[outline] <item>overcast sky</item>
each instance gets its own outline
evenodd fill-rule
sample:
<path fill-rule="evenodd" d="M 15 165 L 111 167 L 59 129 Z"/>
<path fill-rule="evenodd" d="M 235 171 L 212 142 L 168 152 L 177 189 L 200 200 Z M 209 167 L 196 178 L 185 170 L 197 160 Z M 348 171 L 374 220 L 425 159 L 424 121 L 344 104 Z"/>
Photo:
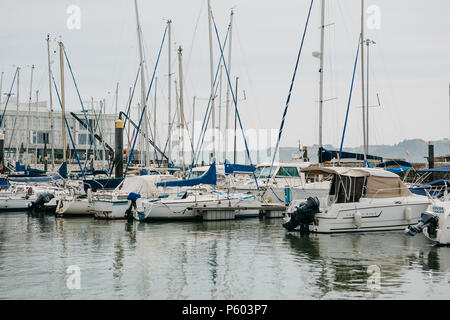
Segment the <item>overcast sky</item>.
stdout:
<path fill-rule="evenodd" d="M 64 41 L 83 100 L 105 98 L 110 112 L 114 111 L 114 94 L 116 83 L 119 82 L 119 109 L 123 110 L 139 64 L 134 5 L 132 0 L 66 0 L 12 1 L 0 0 L 1 21 L 0 44 L 0 71 L 4 72 L 3 93 L 9 88 L 16 66 L 21 66 L 20 83 L 20 96 L 22 101 L 28 101 L 31 64 L 36 65 L 33 90 L 39 90 L 41 99 L 48 100 L 46 35 L 50 32 L 52 49 L 57 50 L 57 39 Z M 370 144 L 395 144 L 406 138 L 438 139 L 449 136 L 450 30 L 450 2 L 446 0 L 421 1 L 417 0 L 366 0 L 366 6 L 376 5 L 381 9 L 380 29 L 367 29 L 367 37 L 377 42 L 370 48 L 370 104 L 376 106 L 378 93 L 382 106 L 370 109 Z M 210 0 L 222 41 L 226 31 L 231 7 L 235 9 L 233 37 L 232 77 L 239 76 L 239 96 L 247 99 L 238 103 L 244 128 L 278 128 L 280 123 L 309 6 L 310 0 L 257 1 L 253 0 Z M 191 120 L 192 100 L 195 95 L 202 99 L 208 97 L 210 88 L 207 9 L 205 0 L 138 0 L 143 33 L 148 74 L 152 73 L 165 26 L 165 18 L 173 20 L 172 71 L 178 72 L 176 50 L 180 44 L 183 48 L 186 117 Z M 324 107 L 324 143 L 337 145 L 342 133 L 352 72 L 360 29 L 360 0 L 326 0 L 326 20 L 325 57 L 325 99 L 331 99 Z M 318 61 L 311 53 L 319 50 L 320 1 L 315 0 L 281 145 L 297 146 L 299 139 L 304 146 L 318 143 Z M 362 144 L 361 119 L 361 79 L 358 67 L 346 138 L 345 146 L 357 146 Z M 157 108 L 158 130 L 166 132 L 167 118 L 167 47 L 165 45 L 158 70 Z M 81 9 L 80 29 L 67 29 L 67 7 L 77 5 Z M 66 68 L 67 100 L 70 109 L 81 109 Z M 200 100 L 197 104 L 196 119 L 200 121 L 206 108 L 206 100 Z M 52 52 L 53 72 L 59 76 L 59 62 L 57 53 Z M 216 67 L 220 53 L 214 36 L 214 63 Z"/>

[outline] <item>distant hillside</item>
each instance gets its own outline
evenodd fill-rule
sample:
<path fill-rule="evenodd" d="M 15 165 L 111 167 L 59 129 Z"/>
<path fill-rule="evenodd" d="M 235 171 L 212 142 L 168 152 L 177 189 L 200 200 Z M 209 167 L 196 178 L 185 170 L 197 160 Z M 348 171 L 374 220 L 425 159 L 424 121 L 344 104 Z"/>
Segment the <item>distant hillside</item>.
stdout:
<path fill-rule="evenodd" d="M 411 162 L 426 162 L 425 158 L 428 154 L 428 142 L 421 139 L 413 139 L 409 140 L 405 140 L 395 145 L 378 145 L 370 146 L 369 150 L 369 154 L 383 157 L 384 158 L 399 158 Z M 435 148 L 434 152 L 436 156 L 450 155 L 450 142 L 447 138 L 442 140 L 434 141 Z M 298 148 L 289 148 L 280 148 L 280 160 L 285 161 L 290 160 L 293 154 L 298 153 Z M 308 154 L 312 162 L 317 162 L 318 145 L 308 147 Z M 344 151 L 359 153 L 362 153 L 363 148 L 362 147 L 348 148 L 343 148 Z M 325 145 L 325 149 L 330 150 L 339 150 L 337 146 Z"/>

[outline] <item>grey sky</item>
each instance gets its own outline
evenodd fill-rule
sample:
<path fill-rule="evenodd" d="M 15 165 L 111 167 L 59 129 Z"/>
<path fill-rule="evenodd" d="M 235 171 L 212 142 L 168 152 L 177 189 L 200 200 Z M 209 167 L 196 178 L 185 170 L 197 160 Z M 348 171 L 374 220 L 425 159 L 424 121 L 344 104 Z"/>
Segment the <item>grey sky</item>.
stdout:
<path fill-rule="evenodd" d="M 34 89 L 39 89 L 41 99 L 48 99 L 46 38 L 48 32 L 52 39 L 63 39 L 84 100 L 106 98 L 109 110 L 113 111 L 113 95 L 116 82 L 120 82 L 119 95 L 119 108 L 123 110 L 138 67 L 138 55 L 134 5 L 133 1 L 76 0 L 64 1 L 12 1 L 1 0 L 0 70 L 5 72 L 3 92 L 10 86 L 15 67 L 21 65 L 21 101 L 28 100 L 30 65 L 36 64 Z M 376 5 L 381 8 L 381 30 L 367 30 L 367 36 L 378 43 L 371 48 L 371 104 L 376 104 L 376 93 L 380 95 L 382 108 L 371 108 L 370 142 L 376 144 L 394 144 L 406 138 L 438 139 L 449 135 L 448 88 L 450 81 L 450 2 L 446 0 L 420 1 L 395 0 L 366 0 L 367 6 Z M 245 90 L 246 100 L 238 103 L 245 128 L 278 128 L 283 110 L 310 0 L 257 1 L 253 0 L 211 0 L 213 11 L 223 40 L 228 22 L 230 8 L 235 7 L 232 74 L 240 76 L 239 91 Z M 194 95 L 204 99 L 209 93 L 209 62 L 206 0 L 140 0 L 139 4 L 149 73 L 151 74 L 164 29 L 166 17 L 173 20 L 172 71 L 177 71 L 176 50 L 181 44 L 184 54 L 186 117 L 190 119 L 192 99 Z M 354 58 L 359 34 L 360 0 L 327 0 L 326 23 L 335 23 L 326 29 L 325 51 L 325 98 L 338 98 L 326 103 L 324 114 L 324 143 L 337 144 L 342 132 Z M 310 54 L 319 49 L 320 1 L 315 0 L 311 20 L 290 105 L 282 146 L 294 146 L 299 142 L 310 145 L 318 142 L 318 60 Z M 362 140 L 359 66 L 346 139 L 346 146 L 360 145 Z M 158 130 L 166 133 L 167 53 L 164 49 L 158 72 Z M 67 7 L 73 4 L 81 7 L 81 30 L 70 30 L 66 27 Z M 81 108 L 67 72 L 67 102 L 73 110 Z M 58 55 L 52 54 L 53 72 L 59 76 Z M 206 101 L 199 101 L 197 111 L 199 121 L 206 106 Z M 215 37 L 213 36 L 215 65 L 220 55 Z M 56 50 L 56 41 L 51 46 Z"/>

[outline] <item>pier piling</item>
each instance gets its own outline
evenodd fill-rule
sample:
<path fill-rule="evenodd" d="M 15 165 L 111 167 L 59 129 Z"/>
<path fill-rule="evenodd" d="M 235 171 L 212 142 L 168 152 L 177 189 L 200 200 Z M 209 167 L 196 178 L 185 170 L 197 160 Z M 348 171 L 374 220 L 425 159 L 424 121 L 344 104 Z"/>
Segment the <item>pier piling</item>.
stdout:
<path fill-rule="evenodd" d="M 123 177 L 123 132 L 124 122 L 119 119 L 115 121 L 115 161 L 114 159 L 115 167 L 115 178 L 119 178 Z"/>

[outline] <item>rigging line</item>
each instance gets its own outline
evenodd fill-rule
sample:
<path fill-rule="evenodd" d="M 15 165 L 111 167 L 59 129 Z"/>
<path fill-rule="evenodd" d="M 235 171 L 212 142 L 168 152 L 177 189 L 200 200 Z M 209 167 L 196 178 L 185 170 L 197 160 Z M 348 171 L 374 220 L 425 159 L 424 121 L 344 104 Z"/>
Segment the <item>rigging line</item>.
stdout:
<path fill-rule="evenodd" d="M 172 119 L 171 123 L 169 123 L 169 128 L 171 134 L 172 132 L 173 124 L 175 123 L 175 119 L 177 115 L 178 109 L 179 108 L 176 108 L 173 116 Z M 170 136 L 168 136 L 166 140 L 165 146 L 163 152 L 165 154 L 168 144 Z"/>
<path fill-rule="evenodd" d="M 76 147 L 71 132 L 70 127 L 66 118 L 65 115 L 61 114 L 62 117 L 64 117 L 65 123 L 68 130 L 69 136 L 73 146 L 78 164 L 80 168 L 81 172 L 83 176 L 83 180 L 86 180 L 85 174 L 81 164 L 80 161 Z M 50 72 L 54 85 L 55 89 L 61 109 L 62 109 L 62 104 L 55 80 L 53 76 L 52 72 Z M 66 148 L 66 146 L 63 146 L 63 148 Z"/>
<path fill-rule="evenodd" d="M 153 83 L 158 64 L 159 64 L 160 57 L 164 43 L 166 36 L 168 28 L 168 26 L 166 25 L 163 36 L 161 44 L 159 50 L 157 58 L 153 72 L 151 80 L 147 93 L 145 101 L 145 105 L 147 105 L 147 103 L 149 96 Z M 150 129 L 149 131 L 151 139 L 154 141 L 155 141 L 152 130 Z M 143 121 L 147 121 L 148 128 L 151 128 L 151 123 L 150 123 L 148 118 L 146 117 L 147 118 Z"/>
<path fill-rule="evenodd" d="M 208 116 L 206 120 L 205 131 L 206 134 L 206 128 L 208 127 L 209 121 L 211 117 L 212 112 L 212 108 L 211 107 L 208 111 Z M 217 92 L 219 87 L 220 86 L 216 85 L 215 88 L 214 96 L 217 96 Z M 200 146 L 199 148 L 201 148 L 203 144 L 204 140 L 205 134 L 203 134 Z M 214 131 L 214 128 L 213 129 Z"/>
<path fill-rule="evenodd" d="M 98 159 L 100 159 L 100 156 L 97 148 L 95 139 L 93 134 L 92 129 L 87 117 L 83 102 L 73 73 L 71 65 L 66 52 L 65 48 L 63 48 L 64 55 L 68 64 L 69 69 L 75 86 L 82 108 L 86 123 L 87 124 L 89 133 L 93 142 L 94 148 Z M 103 164 L 101 161 L 101 165 L 103 171 L 104 169 Z"/>
<path fill-rule="evenodd" d="M 186 79 L 189 74 L 189 68 L 191 60 L 192 54 L 193 49 L 196 36 L 201 15 L 203 11 L 204 1 L 201 1 L 201 4 L 199 12 L 194 30 L 192 39 L 189 53 L 186 65 L 185 71 L 185 75 Z"/>
<path fill-rule="evenodd" d="M 288 109 L 292 91 L 295 80 L 298 67 L 302 51 L 307 30 L 309 23 L 312 8 L 314 0 L 311 0 L 307 17 L 302 37 L 301 43 L 297 57 L 296 63 L 290 86 L 288 95 L 280 126 L 278 137 L 271 163 L 272 168 L 278 149 L 282 133 L 286 116 Z M 273 173 L 269 171 L 269 174 L 267 180 L 267 184 Z"/>
<path fill-rule="evenodd" d="M 18 73 L 19 67 L 17 67 L 15 72 L 14 75 L 12 83 L 9 91 L 5 105 L 5 107 L 3 111 L 2 115 L 0 119 L 0 128 L 2 127 L 3 123 L 3 121 L 8 104 L 12 91 L 15 81 L 17 73 Z"/>
<path fill-rule="evenodd" d="M 196 162 L 197 161 L 200 143 L 202 136 L 206 130 L 206 126 L 205 123 L 207 119 L 208 113 L 210 109 L 212 98 L 213 100 L 213 93 L 210 93 L 210 94 L 202 125 L 202 127 L 199 136 L 198 141 L 191 166 L 188 177 L 189 178 L 191 174 L 191 172 Z M 213 83 L 213 87 L 214 85 L 215 87 L 218 76 L 220 68 L 221 63 L 220 59 L 219 62 L 217 66 L 215 77 Z M 224 46 L 226 45 L 228 38 L 230 27 L 230 25 L 228 25 L 227 32 L 224 41 Z"/>
<path fill-rule="evenodd" d="M 142 63 L 140 63 L 138 69 L 138 70 L 134 83 L 132 91 L 130 98 L 128 102 L 128 105 L 126 113 L 127 117 L 125 117 L 124 126 L 125 127 L 127 120 L 128 122 L 128 117 L 130 112 L 131 104 L 133 99 L 136 86 L 138 80 L 142 65 Z"/>
<path fill-rule="evenodd" d="M 237 98 L 234 93 L 233 90 L 230 90 L 233 101 L 235 108 L 235 112 L 240 125 L 241 131 L 245 146 L 248 159 L 249 159 L 250 165 L 253 165 L 253 162 L 252 162 L 250 153 L 248 148 L 247 139 L 245 135 L 240 116 L 237 106 Z M 224 57 L 223 50 L 214 17 L 213 13 L 211 11 L 211 19 L 213 22 L 219 47 L 221 52 L 221 59 L 226 72 L 227 78 L 230 88 L 232 88 L 232 86 L 231 81 L 226 62 Z M 259 192 L 259 186 L 256 177 L 255 173 L 253 171 L 253 176 L 255 180 L 256 186 Z"/>
<path fill-rule="evenodd" d="M 359 55 L 361 36 L 359 36 L 358 41 L 358 45 L 356 57 L 354 65 L 352 79 L 349 96 L 344 126 L 341 142 L 339 153 L 339 160 L 338 165 L 340 165 L 340 163 L 342 156 L 342 151 L 344 140 L 347 124 L 352 95 L 354 85 L 354 81 L 356 73 L 357 64 Z"/>
<path fill-rule="evenodd" d="M 130 154 L 127 164 L 126 169 L 124 173 L 125 178 L 132 158 L 135 146 L 137 139 L 139 131 L 140 133 L 140 128 L 144 114 L 146 107 L 146 105 L 144 105 L 143 108 L 140 118 L 137 130 L 136 131 L 136 135 L 134 139 L 132 148 Z"/>

